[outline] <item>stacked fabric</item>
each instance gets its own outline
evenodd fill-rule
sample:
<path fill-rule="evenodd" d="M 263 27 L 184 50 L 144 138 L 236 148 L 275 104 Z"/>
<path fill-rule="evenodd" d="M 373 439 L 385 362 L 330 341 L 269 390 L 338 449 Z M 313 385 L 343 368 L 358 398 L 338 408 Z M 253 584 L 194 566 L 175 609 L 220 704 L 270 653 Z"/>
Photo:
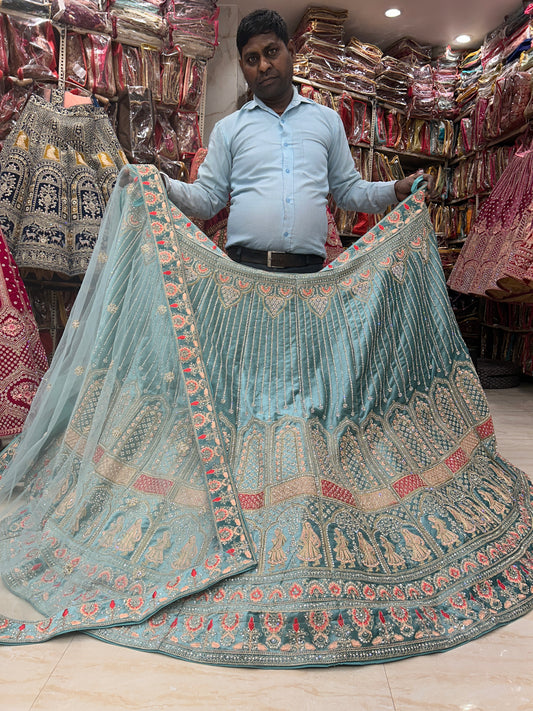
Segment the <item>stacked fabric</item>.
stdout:
<path fill-rule="evenodd" d="M 348 16 L 348 11 L 343 9 L 335 10 L 325 7 L 309 7 L 301 19 L 293 35 L 293 40 L 298 51 L 307 39 L 311 37 L 333 44 L 342 44 L 343 40 L 344 24 Z"/>
<path fill-rule="evenodd" d="M 215 0 L 172 0 L 172 9 L 167 13 L 166 18 L 170 28 L 172 44 L 180 47 L 184 55 L 206 59 L 211 58 L 214 54 L 218 39 L 218 21 L 219 9 Z"/>
<path fill-rule="evenodd" d="M 138 46 L 145 44 L 161 47 L 163 42 L 168 33 L 168 26 L 163 16 L 165 0 L 112 0 L 110 7 L 111 20 L 116 31 L 116 38 L 122 43 Z"/>
<path fill-rule="evenodd" d="M 459 65 L 459 74 L 456 89 L 456 101 L 458 112 L 462 114 L 470 110 L 473 106 L 477 98 L 479 81 L 482 74 L 481 53 L 481 49 L 465 54 Z"/>
<path fill-rule="evenodd" d="M 111 29 L 111 23 L 107 13 L 100 11 L 98 0 L 52 0 L 51 7 L 51 19 L 68 25 L 96 32 L 104 32 L 109 33 Z"/>
<path fill-rule="evenodd" d="M 430 65 L 431 57 L 431 48 L 423 45 L 408 37 L 403 37 L 386 49 L 385 54 L 409 65 L 412 75 L 412 81 L 409 87 L 410 98 L 408 108 L 410 115 L 429 118 L 433 116 L 434 110 L 434 94 L 432 69 Z"/>
<path fill-rule="evenodd" d="M 347 10 L 332 10 L 320 7 L 310 7 L 302 18 L 292 38 L 297 52 L 295 60 L 295 75 L 300 76 L 335 89 L 341 90 L 345 89 L 344 62 L 344 46 L 342 41 L 345 21 L 348 15 Z"/>
<path fill-rule="evenodd" d="M 436 57 L 433 62 L 433 70 L 435 101 L 435 113 L 441 117 L 454 119 L 457 114 L 457 107 L 455 99 L 457 83 L 459 74 L 459 65 L 462 57 L 460 52 L 452 50 L 448 45 L 443 53 Z"/>
<path fill-rule="evenodd" d="M 413 77 L 412 67 L 407 63 L 389 56 L 385 54 L 381 59 L 377 72 L 376 80 L 377 84 L 376 91 L 378 99 L 393 107 L 403 111 L 407 111 L 409 103 L 409 92 Z"/>
<path fill-rule="evenodd" d="M 432 55 L 432 51 L 430 46 L 420 44 L 410 37 L 405 37 L 400 39 L 386 49 L 385 53 L 389 56 L 399 59 L 413 65 L 421 65 L 430 63 Z"/>
<path fill-rule="evenodd" d="M 381 49 L 376 46 L 362 42 L 353 36 L 351 38 L 345 47 L 345 76 L 346 88 L 355 92 L 367 95 L 376 95 L 376 71 L 383 53 Z"/>

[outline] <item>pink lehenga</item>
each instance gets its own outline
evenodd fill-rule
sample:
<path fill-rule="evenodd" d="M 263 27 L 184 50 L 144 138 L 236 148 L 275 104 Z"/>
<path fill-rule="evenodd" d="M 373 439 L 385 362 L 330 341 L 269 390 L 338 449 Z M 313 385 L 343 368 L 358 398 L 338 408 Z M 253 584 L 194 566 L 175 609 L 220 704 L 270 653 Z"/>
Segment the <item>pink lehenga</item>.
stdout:
<path fill-rule="evenodd" d="M 26 290 L 4 237 L 0 231 L 0 439 L 11 437 L 21 432 L 33 398 L 44 373 L 48 367 L 45 351 L 39 337 L 37 325 L 33 316 Z"/>
<path fill-rule="evenodd" d="M 447 283 L 455 291 L 480 295 L 511 302 L 533 303 L 533 147 L 526 150 L 517 151 L 481 209 Z"/>

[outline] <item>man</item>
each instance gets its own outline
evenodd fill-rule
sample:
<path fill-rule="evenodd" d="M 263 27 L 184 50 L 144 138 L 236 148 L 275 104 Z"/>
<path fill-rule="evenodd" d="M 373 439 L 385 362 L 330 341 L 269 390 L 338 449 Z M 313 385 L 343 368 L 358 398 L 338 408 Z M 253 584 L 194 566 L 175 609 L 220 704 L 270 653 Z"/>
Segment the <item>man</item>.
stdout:
<path fill-rule="evenodd" d="M 237 46 L 240 57 L 239 63 L 253 96 L 242 108 L 218 122 L 212 132 L 207 156 L 194 183 L 187 184 L 162 176 L 170 199 L 186 214 L 201 218 L 210 218 L 225 206 L 230 195 L 226 250 L 231 259 L 260 269 L 296 272 L 313 272 L 322 269 L 327 231 L 326 204 L 330 192 L 339 207 L 349 210 L 378 213 L 408 196 L 417 173 L 396 182 L 366 182 L 356 170 L 340 117 L 336 112 L 299 95 L 292 83 L 294 47 L 283 18 L 272 10 L 256 10 L 242 19 L 237 32 Z"/>

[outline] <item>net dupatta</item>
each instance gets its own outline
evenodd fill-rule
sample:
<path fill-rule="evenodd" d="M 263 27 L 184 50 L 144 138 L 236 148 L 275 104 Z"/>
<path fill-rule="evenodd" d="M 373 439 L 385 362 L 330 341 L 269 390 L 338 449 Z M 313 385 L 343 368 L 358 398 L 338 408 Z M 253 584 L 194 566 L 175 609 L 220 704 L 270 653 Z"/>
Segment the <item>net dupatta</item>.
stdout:
<path fill-rule="evenodd" d="M 154 205 L 163 219 L 172 220 L 156 169 L 152 169 L 153 192 L 146 190 L 142 169 L 129 168 L 135 180 L 126 188 L 116 187 L 107 209 L 95 251 L 55 357 L 35 397 L 24 431 L 2 454 L 0 546 L 3 584 L 0 594 L 0 613 L 7 616 L 0 624 L 0 643 L 36 641 L 71 630 L 144 619 L 171 601 L 214 584 L 217 580 L 253 567 L 255 563 L 227 464 L 214 411 L 186 292 L 178 242 L 160 259 L 156 224 L 150 226 L 149 212 Z M 170 553 L 172 562 L 163 575 L 157 570 L 162 552 Z M 212 498 L 228 512 L 223 521 L 214 518 Z M 161 270 L 173 273 L 175 283 L 163 285 Z M 143 536 L 151 541 L 141 554 L 137 545 Z M 199 420 L 194 411 L 201 401 L 203 414 Z"/>

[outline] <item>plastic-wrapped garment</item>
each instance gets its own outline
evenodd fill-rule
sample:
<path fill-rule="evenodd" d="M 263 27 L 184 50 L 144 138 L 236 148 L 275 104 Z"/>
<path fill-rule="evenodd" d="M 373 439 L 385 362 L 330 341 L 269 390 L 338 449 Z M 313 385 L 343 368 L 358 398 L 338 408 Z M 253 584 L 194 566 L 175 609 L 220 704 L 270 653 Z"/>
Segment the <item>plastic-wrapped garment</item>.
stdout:
<path fill-rule="evenodd" d="M 426 45 L 421 45 L 411 38 L 405 37 L 397 41 L 393 44 L 385 49 L 385 53 L 390 56 L 416 66 L 427 64 L 431 61 L 431 47 Z"/>
<path fill-rule="evenodd" d="M 402 137 L 402 133 L 405 128 L 405 118 L 393 109 L 388 109 L 378 105 L 376 111 L 376 122 L 375 126 L 376 130 L 375 137 L 377 144 L 391 148 L 398 148 Z"/>
<path fill-rule="evenodd" d="M 473 151 L 473 132 L 472 119 L 469 117 L 463 117 L 459 122 L 455 151 L 457 156 L 462 156 Z"/>
<path fill-rule="evenodd" d="M 200 18 L 213 17 L 217 11 L 217 0 L 169 0 L 167 7 L 167 14 L 171 13 L 177 17 L 184 18 Z"/>
<path fill-rule="evenodd" d="M 87 60 L 82 35 L 75 32 L 67 32 L 66 43 L 66 79 L 67 83 L 75 84 L 84 88 L 88 88 L 88 81 Z"/>
<path fill-rule="evenodd" d="M 525 124 L 525 114 L 532 97 L 533 78 L 530 72 L 523 72 L 509 71 L 506 76 L 502 109 L 502 116 L 500 122 L 500 130 L 502 134 Z"/>
<path fill-rule="evenodd" d="M 84 45 L 87 58 L 89 88 L 92 93 L 108 97 L 112 97 L 116 95 L 116 89 L 114 79 L 113 65 L 112 46 L 111 38 L 104 35 L 88 34 L 84 36 Z"/>
<path fill-rule="evenodd" d="M 8 29 L 10 70 L 20 79 L 29 78 L 39 81 L 48 81 L 57 79 L 56 62 L 57 49 L 51 22 L 42 19 L 5 16 L 5 21 Z"/>
<path fill-rule="evenodd" d="M 17 122 L 33 88 L 31 87 L 25 87 L 14 84 L 10 89 L 7 89 L 7 82 L 3 81 L 0 85 L 1 90 L 0 103 L 0 140 L 5 140 Z"/>
<path fill-rule="evenodd" d="M 298 50 L 301 43 L 302 36 L 309 33 L 319 36 L 326 41 L 342 43 L 344 24 L 348 16 L 348 11 L 343 9 L 335 10 L 323 6 L 319 7 L 314 6 L 308 8 L 302 17 L 293 35 L 293 39 Z"/>
<path fill-rule="evenodd" d="M 179 48 L 165 51 L 161 53 L 161 99 L 163 103 L 179 105 L 180 99 L 185 58 Z"/>
<path fill-rule="evenodd" d="M 133 163 L 153 163 L 155 159 L 155 152 L 153 132 L 154 124 L 153 104 L 150 90 L 142 86 L 127 88 L 118 101 L 117 120 L 117 135 L 129 161 Z"/>
<path fill-rule="evenodd" d="M 199 126 L 198 114 L 193 111 L 186 111 L 179 109 L 172 114 L 171 121 L 177 136 L 179 149 L 180 159 L 189 163 L 196 152 L 202 147 L 202 143 Z"/>
<path fill-rule="evenodd" d="M 3 14 L 0 14 L 0 72 L 4 75 L 9 74 L 9 44 L 7 28 L 5 18 Z"/>
<path fill-rule="evenodd" d="M 154 143 L 156 155 L 156 163 L 161 170 L 172 178 L 176 179 L 180 179 L 183 173 L 184 166 L 179 160 L 179 153 L 178 138 L 174 129 L 171 123 L 171 109 L 164 109 L 159 107 L 155 115 L 154 136 Z"/>
<path fill-rule="evenodd" d="M 342 95 L 334 95 L 332 92 L 325 88 L 317 88 L 313 86 L 302 84 L 301 87 L 301 94 L 321 105 L 326 106 L 335 110 L 341 115 L 342 109 Z"/>
<path fill-rule="evenodd" d="M 106 35 L 86 34 L 82 35 L 74 32 L 67 32 L 66 72 L 67 80 L 86 89 L 90 93 L 111 98 L 117 94 L 113 66 L 112 39 Z"/>
<path fill-rule="evenodd" d="M 19 268 L 50 271 L 72 276 L 85 273 L 96 240 L 102 216 L 119 170 L 127 161 L 103 109 L 89 105 L 63 108 L 63 93 L 54 91 L 54 103 L 49 103 L 34 94 L 30 98 L 16 125 L 9 136 L 0 155 L 0 224 Z"/>
<path fill-rule="evenodd" d="M 117 11 L 130 12 L 141 12 L 150 16 L 154 16 L 157 15 L 162 16 L 167 0 L 109 0 L 107 9 L 113 12 Z"/>
<path fill-rule="evenodd" d="M 0 416 L 0 438 L 11 437 L 21 432 L 33 398 L 43 375 L 48 367 L 48 363 L 24 284 L 2 233 L 0 232 Z"/>
<path fill-rule="evenodd" d="M 153 12 L 148 11 L 149 4 L 136 2 L 129 6 L 125 4 L 124 0 L 117 0 L 109 11 L 117 40 L 128 45 L 139 46 L 146 44 L 159 48 L 163 45 L 163 41 L 168 37 L 168 24 L 164 18 Z"/>
<path fill-rule="evenodd" d="M 143 86 L 149 89 L 154 101 L 161 101 L 161 78 L 160 53 L 158 49 L 144 45 L 141 49 L 142 64 L 143 70 Z"/>
<path fill-rule="evenodd" d="M 119 94 L 125 91 L 128 86 L 142 86 L 143 82 L 143 73 L 141 49 L 116 42 L 113 45 L 113 57 L 115 81 L 117 92 Z"/>
<path fill-rule="evenodd" d="M 486 141 L 484 130 L 485 130 L 485 120 L 490 103 L 489 98 L 480 96 L 476 102 L 473 114 L 473 148 L 476 149 L 484 145 Z"/>
<path fill-rule="evenodd" d="M 188 56 L 208 59 L 212 57 L 218 42 L 218 26 L 219 9 L 212 0 L 193 0 L 193 2 L 170 2 L 166 17 L 169 27 L 171 44 L 180 48 L 183 53 Z"/>
<path fill-rule="evenodd" d="M 110 32 L 111 28 L 111 23 L 107 13 L 99 11 L 99 3 L 95 0 L 52 0 L 51 5 L 51 18 L 54 22 L 58 22 L 96 32 Z"/>
<path fill-rule="evenodd" d="M 357 99 L 353 99 L 352 106 L 353 117 L 352 130 L 348 138 L 351 145 L 362 143 L 369 144 L 371 140 L 371 116 L 370 107 L 368 103 Z"/>
<path fill-rule="evenodd" d="M 484 135 L 487 140 L 495 138 L 524 124 L 525 120 L 524 114 L 531 98 L 532 78 L 530 73 L 510 71 L 500 77 L 496 82 L 492 101 L 487 111 L 485 120 Z"/>
<path fill-rule="evenodd" d="M 206 61 L 188 56 L 184 58 L 181 80 L 180 98 L 179 103 L 181 109 L 189 111 L 197 111 L 199 106 L 203 91 L 206 68 Z"/>
<path fill-rule="evenodd" d="M 21 14 L 48 18 L 50 9 L 50 3 L 46 0 L 2 0 L 1 5 L 3 12 L 8 14 L 12 12 Z"/>
<path fill-rule="evenodd" d="M 376 72 L 377 94 L 379 98 L 397 108 L 405 109 L 408 102 L 408 96 L 410 85 L 412 81 L 412 70 L 410 66 L 404 62 L 387 56 L 383 56 Z"/>
<path fill-rule="evenodd" d="M 352 58 L 366 65 L 371 72 L 375 73 L 376 68 L 380 61 L 384 53 L 377 46 L 362 42 L 355 37 L 351 37 L 347 44 L 345 46 L 345 53 L 348 58 Z"/>

